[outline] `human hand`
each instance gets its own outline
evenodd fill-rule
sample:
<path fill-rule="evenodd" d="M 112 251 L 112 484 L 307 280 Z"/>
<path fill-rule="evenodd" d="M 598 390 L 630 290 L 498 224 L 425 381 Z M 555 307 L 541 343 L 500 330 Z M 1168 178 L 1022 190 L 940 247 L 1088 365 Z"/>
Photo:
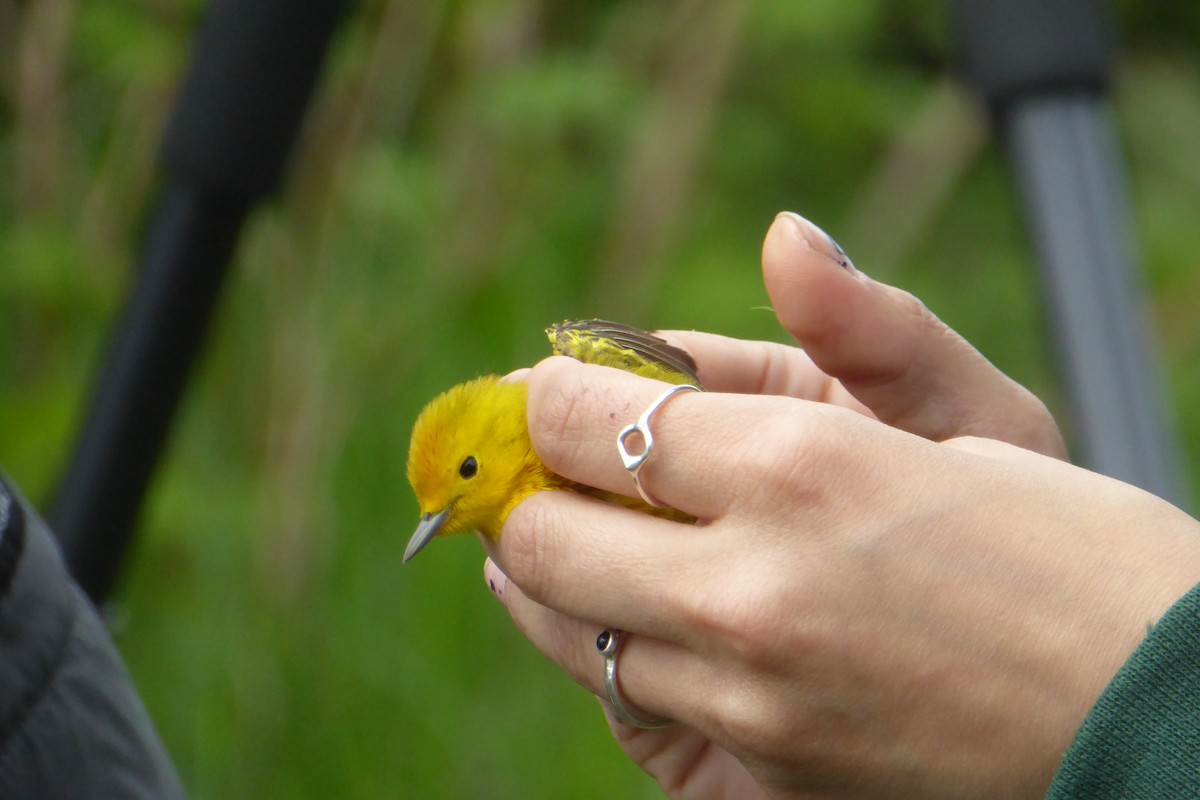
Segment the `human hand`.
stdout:
<path fill-rule="evenodd" d="M 976 349 L 938 319 L 911 293 L 874 281 L 857 271 L 829 235 L 798 215 L 784 212 L 777 217 L 765 238 L 762 256 L 763 279 L 778 320 L 804 349 L 771 343 L 742 341 L 704 333 L 673 331 L 659 333 L 693 353 L 706 386 L 715 391 L 783 395 L 831 403 L 870 413 L 890 425 L 935 441 L 970 435 L 997 439 L 1061 459 L 1067 454 L 1056 424 L 1040 399 L 992 366 Z"/>
<path fill-rule="evenodd" d="M 1200 579 L 1200 540 L 1193 519 L 1140 490 L 1013 446 L 973 437 L 932 443 L 842 408 L 789 398 L 708 393 L 680 395 L 654 417 L 655 454 L 644 475 L 654 496 L 703 520 L 695 527 L 656 519 L 566 492 L 538 494 L 515 509 L 491 555 L 510 581 L 492 567 L 491 578 L 514 620 L 532 641 L 583 686 L 602 695 L 601 661 L 592 644 L 599 631 L 610 626 L 632 633 L 622 653 L 620 679 L 625 698 L 643 712 L 678 720 L 672 728 L 644 731 L 613 722 L 617 742 L 674 797 L 1042 797 L 1073 734 L 1106 683 L 1159 616 Z M 632 491 L 613 446 L 618 429 L 658 395 L 661 385 L 621 373 L 552 358 L 528 374 L 531 430 L 540 455 L 554 471 L 609 491 Z"/>
<path fill-rule="evenodd" d="M 1150 621 L 1196 580 L 1188 517 L 1133 489 L 998 443 L 953 438 L 969 434 L 1005 440 L 1061 458 L 1062 440 L 1040 401 L 1005 377 L 906 294 L 832 265 L 819 233 L 785 216 L 773 226 L 764 248 L 764 275 L 777 315 L 808 351 L 679 331 L 667 334 L 695 355 L 706 384 L 715 391 L 769 394 L 828 401 L 826 407 L 782 398 L 680 397 L 655 418 L 658 454 L 648 473 L 655 494 L 670 486 L 727 503 L 712 515 L 682 496 L 662 498 L 705 518 L 706 525 L 682 529 L 560 493 L 535 497 L 517 509 L 494 556 L 515 579 L 509 583 L 490 561 L 491 578 L 520 628 L 585 687 L 602 694 L 600 659 L 591 645 L 599 631 L 612 625 L 635 633 L 622 657 L 621 687 L 637 706 L 681 721 L 666 730 L 644 731 L 613 723 L 621 746 L 675 797 L 844 795 L 1016 795 L 1042 792 L 1077 724 Z M 636 380 L 555 360 L 529 373 L 531 430 L 540 455 L 557 471 L 601 488 L 632 493 L 612 447 L 618 427 L 641 412 L 653 391 Z M 849 407 L 944 445 L 936 446 L 829 406 Z"/>

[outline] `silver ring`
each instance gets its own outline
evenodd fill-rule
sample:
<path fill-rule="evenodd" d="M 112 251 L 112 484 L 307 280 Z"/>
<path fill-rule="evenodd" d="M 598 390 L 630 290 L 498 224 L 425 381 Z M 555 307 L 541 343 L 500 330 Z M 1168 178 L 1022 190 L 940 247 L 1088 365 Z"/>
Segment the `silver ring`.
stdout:
<path fill-rule="evenodd" d="M 634 423 L 623 428 L 618 435 L 617 446 L 625 468 L 631 475 L 635 488 L 645 502 L 654 507 L 661 508 L 666 506 L 652 498 L 642 485 L 640 478 L 640 470 L 650 457 L 654 442 L 649 426 L 650 417 L 673 396 L 684 391 L 701 391 L 699 387 L 689 384 L 680 384 L 672 387 L 659 396 Z M 626 439 L 634 433 L 640 433 L 644 441 L 644 449 L 638 454 L 631 454 L 626 446 Z"/>
<path fill-rule="evenodd" d="M 605 659 L 604 680 L 609 701 L 619 719 L 623 722 L 640 729 L 657 729 L 664 728 L 672 724 L 672 720 L 661 718 L 644 719 L 638 716 L 627 706 L 620 695 L 617 677 L 617 658 L 625 633 L 619 630 L 610 628 L 600 633 L 596 640 L 596 649 Z"/>

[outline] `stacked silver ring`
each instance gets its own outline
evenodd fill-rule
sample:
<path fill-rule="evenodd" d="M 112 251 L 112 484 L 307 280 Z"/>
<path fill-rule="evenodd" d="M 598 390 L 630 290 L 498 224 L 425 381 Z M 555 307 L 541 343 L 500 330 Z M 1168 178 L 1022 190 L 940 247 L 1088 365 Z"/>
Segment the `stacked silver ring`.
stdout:
<path fill-rule="evenodd" d="M 650 495 L 641 482 L 640 472 L 652 453 L 654 441 L 649 425 L 652 415 L 671 398 L 684 391 L 701 391 L 699 387 L 687 383 L 671 387 L 654 400 L 636 422 L 623 428 L 618 435 L 617 446 L 625 468 L 630 474 L 637 492 L 648 505 L 660 508 L 665 506 Z M 617 674 L 619 653 L 626 633 L 617 629 L 609 628 L 600 633 L 596 641 L 596 649 L 604 659 L 604 684 L 609 701 L 617 717 L 623 722 L 641 729 L 656 729 L 672 725 L 672 720 L 661 718 L 644 718 L 635 713 L 624 701 L 621 695 Z M 641 434 L 645 448 L 638 454 L 631 454 L 626 445 L 626 440 L 635 433 Z"/>
<path fill-rule="evenodd" d="M 624 701 L 621 695 L 617 675 L 617 660 L 625 635 L 623 631 L 609 628 L 605 630 L 597 637 L 596 644 L 597 651 L 603 656 L 605 661 L 604 678 L 605 686 L 609 701 L 617 717 L 623 722 L 641 729 L 657 729 L 666 727 L 672 724 L 672 720 L 661 718 L 643 718 L 634 713 Z"/>

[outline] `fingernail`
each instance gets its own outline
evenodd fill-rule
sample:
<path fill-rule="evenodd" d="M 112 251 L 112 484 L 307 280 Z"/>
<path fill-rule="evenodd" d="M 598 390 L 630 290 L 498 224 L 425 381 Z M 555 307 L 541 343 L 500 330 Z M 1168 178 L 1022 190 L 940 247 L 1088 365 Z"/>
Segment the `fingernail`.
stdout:
<path fill-rule="evenodd" d="M 839 266 L 852 274 L 859 274 L 857 270 L 842 248 L 832 237 L 819 227 L 801 215 L 789 211 L 785 211 L 778 214 L 776 219 L 784 219 L 791 223 L 802 242 L 806 244 L 810 249 L 827 257 Z"/>
<path fill-rule="evenodd" d="M 490 591 L 499 598 L 503 599 L 505 591 L 507 587 L 508 578 L 496 565 L 490 558 L 485 560 L 484 571 L 485 580 Z"/>

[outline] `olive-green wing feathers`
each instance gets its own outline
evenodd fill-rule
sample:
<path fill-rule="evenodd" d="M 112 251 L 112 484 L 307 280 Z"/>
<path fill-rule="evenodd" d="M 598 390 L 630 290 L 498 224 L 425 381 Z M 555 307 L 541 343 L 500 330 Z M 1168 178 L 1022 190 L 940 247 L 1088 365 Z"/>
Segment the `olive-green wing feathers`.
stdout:
<path fill-rule="evenodd" d="M 599 364 L 675 384 L 693 384 L 702 388 L 694 360 L 687 352 L 646 331 L 620 323 L 593 319 L 589 320 L 569 320 L 550 326 L 546 332 L 554 353 L 571 357 L 584 363 Z"/>

